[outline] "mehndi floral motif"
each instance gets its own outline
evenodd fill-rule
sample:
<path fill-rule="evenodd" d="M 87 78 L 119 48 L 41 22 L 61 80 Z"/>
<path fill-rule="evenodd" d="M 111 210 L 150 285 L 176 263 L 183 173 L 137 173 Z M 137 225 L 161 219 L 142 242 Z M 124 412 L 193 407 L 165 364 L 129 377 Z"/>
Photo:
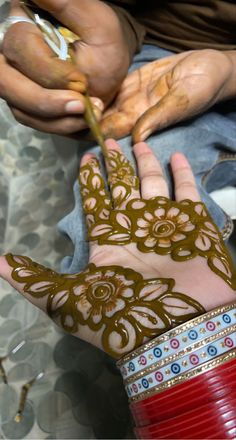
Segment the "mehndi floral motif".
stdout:
<path fill-rule="evenodd" d="M 109 150 L 106 157 L 107 165 L 109 169 L 108 180 L 109 185 L 111 189 L 113 201 L 115 207 L 119 207 L 123 202 L 125 202 L 130 195 L 133 190 L 139 190 L 139 180 L 135 174 L 135 170 L 128 160 L 123 154 L 118 151 L 114 150 Z"/>
<path fill-rule="evenodd" d="M 12 269 L 12 277 L 17 283 L 24 284 L 23 290 L 31 297 L 44 303 L 48 314 L 69 333 L 76 334 L 84 325 L 101 336 L 101 345 L 106 352 L 117 358 L 137 347 L 150 338 L 205 312 L 204 308 L 197 302 L 186 295 L 173 291 L 175 283 L 173 279 L 157 278 L 144 280 L 142 276 L 131 269 L 118 266 L 104 266 L 98 267 L 93 264 L 89 264 L 86 270 L 78 274 L 72 275 L 59 274 L 36 263 L 27 257 L 8 254 L 5 258 Z"/>
<path fill-rule="evenodd" d="M 161 255 L 170 255 L 174 261 L 185 261 L 200 256 L 206 258 L 209 268 L 226 281 L 232 288 L 236 288 L 236 275 L 232 261 L 226 249 L 219 230 L 214 224 L 203 203 L 186 200 L 176 202 L 164 197 L 158 197 L 147 200 L 135 198 L 127 201 L 125 209 L 115 209 L 109 199 L 100 175 L 99 184 L 99 189 L 90 183 L 95 176 L 99 175 L 99 171 L 90 162 L 81 169 L 80 182 L 84 206 L 87 218 L 89 241 L 96 241 L 100 245 L 108 244 L 113 245 L 124 245 L 130 243 L 136 243 L 138 250 L 142 252 L 154 252 Z M 115 164 L 122 166 L 123 156 L 118 162 L 119 152 L 115 151 L 114 156 L 109 152 L 114 162 L 111 170 L 115 170 Z M 113 181 L 117 183 L 117 170 L 114 176 L 112 171 Z M 88 176 L 86 181 L 83 177 L 85 169 Z M 127 176 L 128 181 L 130 177 L 129 172 Z M 92 205 L 91 200 L 95 200 Z M 130 188 L 132 187 L 130 180 Z"/>
<path fill-rule="evenodd" d="M 109 214 L 111 207 L 111 202 L 109 194 L 105 186 L 105 183 L 100 173 L 99 161 L 95 158 L 91 158 L 88 163 L 81 168 L 79 178 L 80 185 L 81 189 L 81 193 L 83 200 L 83 209 L 86 216 L 88 227 L 92 227 L 95 221 L 95 215 L 102 220 L 106 220 L 109 218 Z"/>

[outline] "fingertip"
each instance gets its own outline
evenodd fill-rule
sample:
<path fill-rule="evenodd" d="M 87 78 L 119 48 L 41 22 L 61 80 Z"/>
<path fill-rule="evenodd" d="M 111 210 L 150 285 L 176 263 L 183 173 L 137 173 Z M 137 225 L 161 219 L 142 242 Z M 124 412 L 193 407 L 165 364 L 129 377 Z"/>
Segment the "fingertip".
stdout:
<path fill-rule="evenodd" d="M 93 159 L 96 159 L 96 156 L 94 154 L 90 153 L 85 153 L 82 157 L 80 164 L 80 168 L 81 167 L 85 165 L 90 161 Z"/>
<path fill-rule="evenodd" d="M 108 150 L 117 150 L 121 151 L 120 150 L 119 144 L 116 141 L 116 140 L 112 138 L 109 138 L 105 140 L 105 144 Z"/>
<path fill-rule="evenodd" d="M 146 142 L 142 142 L 142 141 L 134 144 L 133 149 L 135 156 L 139 156 L 140 154 L 147 153 L 153 153 L 151 149 Z"/>
<path fill-rule="evenodd" d="M 11 269 L 9 265 L 5 256 L 0 256 L 0 277 L 8 281 L 10 277 L 11 273 Z"/>
<path fill-rule="evenodd" d="M 91 97 L 90 99 L 93 105 L 94 106 L 99 109 L 100 112 L 103 112 L 104 110 L 104 104 L 102 100 L 98 98 L 94 97 Z"/>
<path fill-rule="evenodd" d="M 145 139 L 142 139 L 140 134 L 139 129 L 138 131 L 135 127 L 132 132 L 132 140 L 134 145 L 138 143 L 143 141 Z"/>
<path fill-rule="evenodd" d="M 80 114 L 84 112 L 85 110 L 85 106 L 82 100 L 74 100 L 67 102 L 65 105 L 65 109 L 66 113 L 71 114 Z"/>
<path fill-rule="evenodd" d="M 183 153 L 177 151 L 171 155 L 171 157 L 170 161 L 172 169 L 174 170 L 178 168 L 188 167 L 191 168 L 190 164 L 187 158 Z"/>

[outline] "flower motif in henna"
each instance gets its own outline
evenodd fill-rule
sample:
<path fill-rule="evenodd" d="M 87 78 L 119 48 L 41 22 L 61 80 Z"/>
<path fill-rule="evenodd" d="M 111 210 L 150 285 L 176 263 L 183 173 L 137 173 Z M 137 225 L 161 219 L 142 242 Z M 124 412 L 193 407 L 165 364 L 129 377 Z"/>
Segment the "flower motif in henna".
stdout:
<path fill-rule="evenodd" d="M 116 266 L 104 266 L 98 267 L 93 264 L 89 264 L 86 270 L 78 274 L 72 275 L 61 275 L 34 262 L 27 257 L 8 254 L 5 258 L 12 269 L 12 278 L 18 283 L 23 285 L 23 291 L 33 298 L 40 300 L 47 312 L 64 330 L 77 335 L 82 329 L 86 328 L 100 334 L 100 344 L 106 352 L 117 358 L 137 347 L 150 338 L 162 333 L 175 326 L 205 312 L 204 308 L 196 301 L 184 294 L 174 291 L 175 280 L 162 278 L 146 279 L 132 269 Z"/>
<path fill-rule="evenodd" d="M 90 178 L 86 180 L 79 177 L 85 210 L 89 199 L 96 198 L 98 208 L 87 210 L 87 218 L 89 241 L 96 241 L 100 245 L 108 244 L 113 245 L 124 245 L 130 243 L 136 243 L 138 250 L 142 252 L 154 252 L 161 255 L 169 254 L 174 261 L 185 261 L 200 256 L 207 259 L 207 263 L 212 270 L 233 288 L 236 289 L 236 275 L 232 261 L 225 247 L 219 230 L 214 224 L 203 203 L 186 200 L 175 202 L 163 197 L 157 197 L 149 200 L 139 199 L 131 199 L 126 205 L 125 209 L 119 209 L 119 204 L 128 198 L 132 191 L 131 180 L 127 191 L 118 193 L 118 197 L 122 196 L 118 204 L 114 197 L 114 190 L 117 184 L 119 188 L 126 184 L 118 181 L 118 171 L 127 160 L 117 151 L 108 151 L 111 158 L 111 181 L 113 171 L 115 172 L 114 179 L 115 185 L 111 185 L 114 208 L 108 201 L 108 195 L 98 191 L 91 183 L 94 175 L 98 173 L 90 162 L 86 166 L 86 173 L 89 172 Z M 131 171 L 127 173 L 127 177 L 135 175 L 130 164 Z M 81 172 L 83 177 L 85 167 L 82 167 Z M 104 192 L 104 181 L 102 187 Z"/>
<path fill-rule="evenodd" d="M 137 218 L 137 228 L 134 235 L 139 238 L 139 242 L 142 242 L 145 247 L 150 250 L 153 249 L 158 253 L 158 248 L 170 248 L 172 244 L 183 240 L 187 238 L 186 232 L 194 231 L 195 227 L 193 223 L 191 223 L 189 215 L 183 212 L 178 207 L 159 207 L 152 212 L 148 211 L 144 211 L 142 217 Z"/>
<path fill-rule="evenodd" d="M 129 286 L 133 285 L 133 281 L 126 279 L 123 274 L 118 274 L 108 268 L 107 269 L 98 271 L 95 273 L 89 273 L 84 277 L 84 282 L 73 289 L 73 294 L 78 297 L 78 304 L 83 314 L 84 319 L 91 319 L 96 325 L 106 318 L 110 318 L 116 312 L 123 309 L 126 305 L 125 300 L 133 295 L 133 290 Z"/>
<path fill-rule="evenodd" d="M 96 213 L 96 216 L 103 220 L 107 220 L 109 218 L 109 214 L 111 206 L 111 201 L 103 180 L 100 174 L 99 163 L 96 158 L 90 159 L 88 164 L 84 165 L 81 169 L 79 177 L 79 181 L 81 188 L 81 193 L 83 200 L 83 210 L 86 215 L 86 219 L 89 229 L 94 224 L 95 220 L 94 213 Z"/>
<path fill-rule="evenodd" d="M 126 157 L 118 151 L 113 150 L 109 150 L 106 158 L 110 171 L 109 170 L 108 182 L 111 188 L 113 195 L 114 205 L 117 207 L 127 200 L 133 190 L 139 190 L 139 179 L 136 177 L 134 169 Z"/>

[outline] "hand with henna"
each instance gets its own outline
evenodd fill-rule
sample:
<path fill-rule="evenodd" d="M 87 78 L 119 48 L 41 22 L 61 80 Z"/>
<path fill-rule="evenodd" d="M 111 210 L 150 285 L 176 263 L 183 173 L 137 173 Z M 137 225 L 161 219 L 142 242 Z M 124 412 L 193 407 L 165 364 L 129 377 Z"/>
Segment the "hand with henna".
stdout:
<path fill-rule="evenodd" d="M 219 231 L 213 222 L 199 196 L 190 166 L 182 154 L 176 153 L 170 158 L 175 187 L 175 202 L 170 199 L 167 185 L 160 164 L 146 143 L 139 143 L 134 146 L 134 153 L 137 163 L 137 174 L 114 140 L 108 140 L 106 144 L 107 150 L 105 161 L 108 178 L 109 190 L 107 188 L 101 172 L 98 160 L 91 154 L 87 153 L 82 160 L 79 176 L 84 211 L 87 222 L 90 251 L 89 265 L 82 272 L 71 275 L 57 273 L 32 261 L 28 257 L 9 254 L 0 258 L 0 275 L 12 285 L 30 301 L 44 311 L 66 331 L 87 341 L 107 352 L 115 358 L 119 358 L 150 339 L 194 317 L 221 305 L 234 301 L 236 292 L 236 275 L 232 261 L 224 244 Z"/>
<path fill-rule="evenodd" d="M 0 55 L 0 95 L 8 104 L 16 120 L 21 123 L 41 131 L 63 135 L 69 135 L 87 127 L 83 117 L 85 106 L 83 94 L 87 88 L 92 100 L 96 116 L 99 120 L 104 108 L 114 97 L 127 73 L 130 61 L 130 57 L 121 24 L 115 12 L 103 2 L 96 0 L 38 0 L 33 2 L 40 8 L 49 13 L 64 26 L 73 32 L 81 38 L 73 44 L 75 64 L 58 59 L 46 43 L 40 30 L 33 24 L 23 22 L 12 24 L 5 35 Z M 10 15 L 17 16 L 27 16 L 21 6 L 19 0 L 11 0 L 11 8 Z"/>
<path fill-rule="evenodd" d="M 230 51 L 222 52 L 208 49 L 210 50 L 196 50 L 174 55 L 152 62 L 129 74 L 124 81 L 114 103 L 103 115 L 102 126 L 103 133 L 108 137 L 119 138 L 132 134 L 134 142 L 144 141 L 151 134 L 197 115 L 203 113 L 215 104 L 224 100 L 235 98 L 236 94 L 236 85 L 235 81 L 236 69 L 236 51 Z"/>

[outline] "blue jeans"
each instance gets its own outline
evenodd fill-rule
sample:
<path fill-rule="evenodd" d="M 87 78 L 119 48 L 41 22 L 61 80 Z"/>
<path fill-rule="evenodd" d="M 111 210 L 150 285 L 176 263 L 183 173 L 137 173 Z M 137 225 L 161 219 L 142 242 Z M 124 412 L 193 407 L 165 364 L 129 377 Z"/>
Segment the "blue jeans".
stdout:
<path fill-rule="evenodd" d="M 176 151 L 181 151 L 188 157 L 194 172 L 202 199 L 207 206 L 214 220 L 223 233 L 224 238 L 230 235 L 231 221 L 224 211 L 213 201 L 208 192 L 221 188 L 227 185 L 236 185 L 236 101 L 223 103 L 212 108 L 207 112 L 195 118 L 181 123 L 176 126 L 155 134 L 148 139 L 148 143 L 155 153 L 165 170 L 171 190 L 171 182 L 168 167 L 169 160 L 172 153 Z M 83 269 L 88 261 L 88 244 L 85 239 L 86 235 L 86 229 L 78 183 L 76 181 L 74 188 L 75 207 L 72 212 L 60 221 L 59 229 L 70 237 L 74 245 L 74 255 L 65 257 L 62 263 L 62 272 L 73 273 Z M 151 45 L 144 45 L 141 52 L 135 57 L 130 70 L 134 70 L 149 62 L 171 55 L 173 53 Z M 130 136 L 120 140 L 121 147 L 130 160 L 134 163 L 132 155 Z M 86 149 L 101 157 L 100 148 L 94 144 Z M 81 144 L 78 154 L 81 157 L 85 150 L 85 146 Z"/>

